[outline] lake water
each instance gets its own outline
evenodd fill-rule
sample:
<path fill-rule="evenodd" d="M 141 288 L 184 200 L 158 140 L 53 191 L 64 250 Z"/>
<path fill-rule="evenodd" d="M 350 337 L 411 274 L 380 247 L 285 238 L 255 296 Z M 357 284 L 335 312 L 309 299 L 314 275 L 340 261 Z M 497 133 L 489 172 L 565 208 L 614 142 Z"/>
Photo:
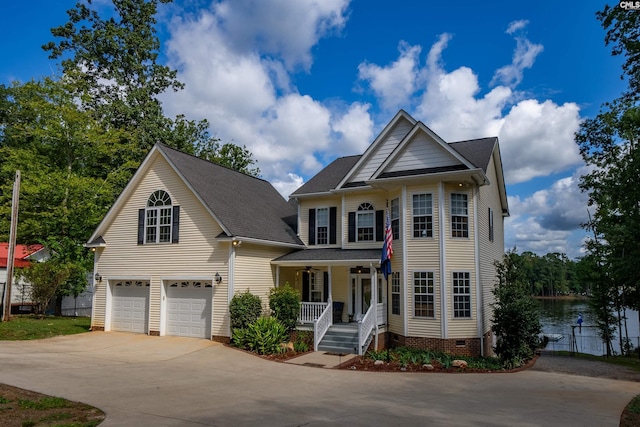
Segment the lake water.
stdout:
<path fill-rule="evenodd" d="M 544 334 L 560 334 L 564 336 L 558 342 L 549 342 L 546 349 L 558 351 L 562 350 L 571 351 L 572 331 L 572 326 L 576 326 L 575 330 L 575 347 L 578 352 L 599 355 L 606 354 L 606 348 L 598 334 L 595 321 L 586 300 L 565 300 L 545 299 L 538 300 L 541 310 L 541 321 Z M 628 335 L 634 347 L 640 347 L 640 330 L 638 316 L 638 312 L 633 310 L 626 310 Z M 613 350 L 619 354 L 620 348 L 617 324 L 613 343 Z M 581 331 L 578 327 L 577 320 L 581 312 L 583 320 Z M 623 337 L 625 336 L 623 321 Z"/>

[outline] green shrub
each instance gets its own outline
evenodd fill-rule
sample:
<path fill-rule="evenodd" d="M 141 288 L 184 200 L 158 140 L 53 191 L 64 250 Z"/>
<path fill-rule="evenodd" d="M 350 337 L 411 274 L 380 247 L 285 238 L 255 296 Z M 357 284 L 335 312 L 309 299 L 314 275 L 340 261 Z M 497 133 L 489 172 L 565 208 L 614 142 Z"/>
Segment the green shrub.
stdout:
<path fill-rule="evenodd" d="M 300 311 L 301 299 L 299 292 L 291 287 L 288 282 L 283 286 L 271 289 L 269 296 L 269 306 L 273 316 L 283 324 L 288 332 L 294 331 Z"/>
<path fill-rule="evenodd" d="M 294 351 L 299 352 L 306 352 L 313 348 L 313 331 L 296 331 L 294 342 L 293 340 Z"/>
<path fill-rule="evenodd" d="M 234 329 L 244 329 L 257 320 L 262 313 L 262 302 L 259 296 L 251 294 L 248 289 L 246 292 L 237 294 L 232 298 L 229 308 L 230 312 L 231 328 Z"/>
<path fill-rule="evenodd" d="M 248 348 L 260 354 L 275 354 L 283 351 L 282 343 L 287 340 L 288 335 L 286 329 L 278 319 L 271 317 L 260 317 L 246 329 L 245 343 Z"/>

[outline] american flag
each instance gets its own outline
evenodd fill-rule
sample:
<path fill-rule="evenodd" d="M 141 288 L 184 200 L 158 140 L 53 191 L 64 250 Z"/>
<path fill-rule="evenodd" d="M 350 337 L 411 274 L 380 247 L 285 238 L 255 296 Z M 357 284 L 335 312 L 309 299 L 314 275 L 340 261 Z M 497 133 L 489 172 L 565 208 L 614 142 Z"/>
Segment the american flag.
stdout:
<path fill-rule="evenodd" d="M 381 269 L 384 276 L 387 281 L 388 275 L 392 273 L 391 266 L 391 260 L 393 253 L 392 240 L 393 242 L 393 235 L 391 227 L 390 216 L 387 210 L 385 230 L 384 241 L 381 258 Z"/>

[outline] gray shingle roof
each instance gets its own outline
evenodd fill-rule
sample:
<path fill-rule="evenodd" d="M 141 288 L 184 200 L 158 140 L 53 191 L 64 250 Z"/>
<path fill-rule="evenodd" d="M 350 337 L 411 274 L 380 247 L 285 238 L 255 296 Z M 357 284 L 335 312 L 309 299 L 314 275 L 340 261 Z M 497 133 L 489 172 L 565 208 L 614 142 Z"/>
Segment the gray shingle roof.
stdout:
<path fill-rule="evenodd" d="M 296 236 L 297 214 L 295 208 L 282 197 L 268 181 L 250 176 L 159 144 L 158 148 L 173 164 L 231 235 L 290 244 L 303 245 L 302 241 Z"/>
<path fill-rule="evenodd" d="M 449 143 L 449 146 L 455 150 L 464 157 L 471 163 L 477 167 L 481 168 L 486 173 L 492 153 L 497 142 L 497 137 L 490 137 L 488 138 L 483 138 Z"/>
<path fill-rule="evenodd" d="M 357 162 L 361 158 L 361 154 L 352 156 L 338 158 L 328 165 L 317 174 L 295 191 L 291 196 L 305 194 L 320 193 L 327 192 L 334 189 Z"/>
<path fill-rule="evenodd" d="M 349 249 L 327 248 L 321 249 L 306 249 L 293 252 L 275 259 L 274 263 L 283 262 L 307 262 L 311 263 L 324 261 L 328 262 L 353 261 L 379 261 L 381 256 L 381 249 Z"/>

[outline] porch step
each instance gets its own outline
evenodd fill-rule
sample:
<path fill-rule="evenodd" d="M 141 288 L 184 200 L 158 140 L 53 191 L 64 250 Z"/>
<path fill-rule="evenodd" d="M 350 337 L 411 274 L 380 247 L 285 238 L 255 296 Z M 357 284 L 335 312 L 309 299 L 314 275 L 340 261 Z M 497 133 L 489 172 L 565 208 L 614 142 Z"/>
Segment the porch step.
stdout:
<path fill-rule="evenodd" d="M 358 333 L 357 324 L 337 324 L 331 326 L 321 341 L 318 346 L 318 350 L 327 352 L 351 354 L 357 354 L 358 338 Z"/>

